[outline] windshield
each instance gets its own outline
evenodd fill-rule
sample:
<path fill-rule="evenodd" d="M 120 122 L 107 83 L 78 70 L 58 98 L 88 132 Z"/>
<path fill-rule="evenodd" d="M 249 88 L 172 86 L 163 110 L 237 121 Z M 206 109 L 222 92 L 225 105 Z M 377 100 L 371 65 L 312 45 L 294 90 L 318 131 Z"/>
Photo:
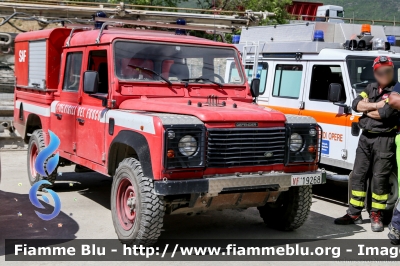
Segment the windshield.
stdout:
<path fill-rule="evenodd" d="M 222 84 L 243 84 L 244 82 L 242 71 L 238 71 L 234 78 L 227 80 L 223 80 L 226 73 L 227 60 L 234 58 L 237 69 L 241 69 L 237 56 L 237 52 L 233 49 L 229 48 L 223 48 L 176 44 L 156 43 L 143 43 L 127 41 L 117 41 L 114 46 L 115 56 L 116 75 L 119 79 L 137 81 L 158 81 L 162 78 L 150 71 L 143 70 L 143 68 L 151 70 L 172 82 L 192 82 L 212 84 L 208 81 L 213 81 Z"/>
<path fill-rule="evenodd" d="M 356 91 L 357 93 L 361 93 L 369 83 L 375 82 L 374 74 L 372 65 L 375 57 L 347 57 L 347 64 L 348 72 L 350 80 L 352 86 Z M 399 78 L 400 59 L 392 58 L 394 65 L 394 78 L 397 82 Z"/>

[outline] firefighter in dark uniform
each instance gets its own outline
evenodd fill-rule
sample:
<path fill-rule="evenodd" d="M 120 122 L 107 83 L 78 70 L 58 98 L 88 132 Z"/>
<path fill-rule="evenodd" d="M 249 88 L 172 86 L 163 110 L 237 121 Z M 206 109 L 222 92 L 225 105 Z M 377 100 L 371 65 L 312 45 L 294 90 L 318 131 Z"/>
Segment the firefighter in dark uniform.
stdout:
<path fill-rule="evenodd" d="M 377 83 L 370 83 L 363 92 L 355 98 L 352 104 L 352 108 L 357 112 L 364 112 L 359 121 L 359 125 L 362 130 L 362 133 L 359 139 L 351 180 L 351 197 L 349 207 L 345 216 L 335 219 L 335 224 L 362 224 L 361 212 L 364 206 L 365 199 L 367 195 L 366 190 L 367 171 L 371 168 L 372 172 L 372 202 L 370 214 L 371 226 L 372 231 L 377 232 L 383 231 L 383 225 L 382 220 L 390 190 L 389 183 L 389 178 L 395 164 L 395 138 L 397 130 L 398 118 L 398 111 L 390 107 L 388 103 L 388 98 L 396 82 L 394 80 L 394 65 L 392 59 L 386 56 L 380 56 L 375 59 L 373 64 L 374 74 Z"/>

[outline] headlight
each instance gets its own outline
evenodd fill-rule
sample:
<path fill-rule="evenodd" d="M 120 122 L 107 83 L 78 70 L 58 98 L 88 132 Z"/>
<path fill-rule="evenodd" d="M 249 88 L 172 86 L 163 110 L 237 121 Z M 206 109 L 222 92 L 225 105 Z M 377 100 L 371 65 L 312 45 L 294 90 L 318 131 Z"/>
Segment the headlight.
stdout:
<path fill-rule="evenodd" d="M 296 152 L 300 150 L 303 146 L 303 138 L 297 133 L 293 133 L 290 137 L 290 150 L 294 152 Z"/>
<path fill-rule="evenodd" d="M 187 156 L 191 156 L 197 151 L 198 145 L 196 140 L 193 136 L 189 135 L 185 135 L 185 136 L 181 138 L 178 144 L 179 150 L 182 155 Z"/>

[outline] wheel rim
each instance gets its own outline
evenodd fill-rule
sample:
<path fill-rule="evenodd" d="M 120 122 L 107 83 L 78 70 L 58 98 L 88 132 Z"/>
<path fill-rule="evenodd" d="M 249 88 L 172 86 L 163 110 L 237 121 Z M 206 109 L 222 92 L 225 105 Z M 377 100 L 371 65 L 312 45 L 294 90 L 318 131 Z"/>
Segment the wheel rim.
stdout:
<path fill-rule="evenodd" d="M 136 215 L 136 195 L 133 186 L 131 182 L 128 178 L 123 178 L 119 183 L 116 195 L 116 200 L 117 206 L 116 206 L 118 218 L 120 224 L 124 230 L 130 230 L 133 226 L 135 221 Z"/>
<path fill-rule="evenodd" d="M 30 168 L 31 178 L 33 181 L 35 180 L 37 176 L 37 172 L 35 168 L 35 164 L 38 153 L 38 149 L 36 144 L 33 141 L 30 151 Z"/>

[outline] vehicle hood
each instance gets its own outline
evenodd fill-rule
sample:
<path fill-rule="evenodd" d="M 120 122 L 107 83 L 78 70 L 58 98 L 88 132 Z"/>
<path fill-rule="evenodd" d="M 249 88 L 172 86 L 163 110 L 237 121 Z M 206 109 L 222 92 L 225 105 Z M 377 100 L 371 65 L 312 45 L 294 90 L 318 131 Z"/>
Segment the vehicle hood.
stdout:
<path fill-rule="evenodd" d="M 188 99 L 188 98 L 180 100 L 174 99 L 147 99 L 132 99 L 126 100 L 119 105 L 119 109 L 126 110 L 135 110 L 151 112 L 169 113 L 194 116 L 206 123 L 213 122 L 265 122 L 285 122 L 286 118 L 284 114 L 278 111 L 260 106 L 255 104 L 230 100 L 225 100 L 226 105 L 222 107 L 222 101 L 220 100 L 218 106 L 207 106 L 207 99 Z M 198 102 L 202 103 L 201 107 L 198 106 Z M 191 101 L 191 105 L 188 104 L 189 100 Z M 235 104 L 237 108 L 233 108 Z"/>

